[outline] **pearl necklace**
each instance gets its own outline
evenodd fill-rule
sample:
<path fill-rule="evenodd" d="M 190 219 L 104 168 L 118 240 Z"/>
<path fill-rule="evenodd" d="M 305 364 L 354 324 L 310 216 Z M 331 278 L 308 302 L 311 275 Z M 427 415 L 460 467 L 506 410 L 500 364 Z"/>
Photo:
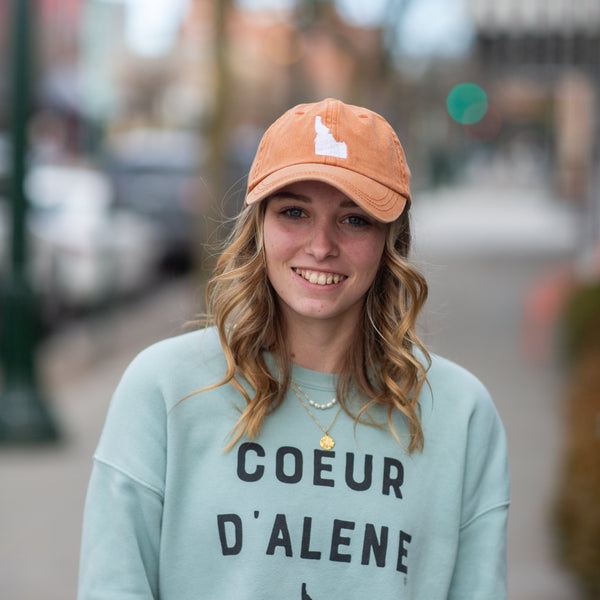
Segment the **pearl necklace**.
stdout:
<path fill-rule="evenodd" d="M 308 401 L 311 406 L 320 410 L 324 410 L 330 408 L 335 404 L 336 404 L 337 400 L 336 398 L 333 398 L 330 402 L 321 404 L 316 402 L 308 397 Z"/>

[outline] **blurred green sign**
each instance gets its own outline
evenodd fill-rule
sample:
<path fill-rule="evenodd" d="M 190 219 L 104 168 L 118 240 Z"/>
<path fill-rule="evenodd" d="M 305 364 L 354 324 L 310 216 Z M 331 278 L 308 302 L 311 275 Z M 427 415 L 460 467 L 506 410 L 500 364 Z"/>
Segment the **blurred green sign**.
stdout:
<path fill-rule="evenodd" d="M 488 107 L 488 102 L 486 93 L 481 87 L 473 83 L 462 83 L 455 86 L 448 95 L 446 102 L 448 111 L 451 117 L 463 125 L 468 125 L 477 123 L 483 118 L 487 111 Z"/>

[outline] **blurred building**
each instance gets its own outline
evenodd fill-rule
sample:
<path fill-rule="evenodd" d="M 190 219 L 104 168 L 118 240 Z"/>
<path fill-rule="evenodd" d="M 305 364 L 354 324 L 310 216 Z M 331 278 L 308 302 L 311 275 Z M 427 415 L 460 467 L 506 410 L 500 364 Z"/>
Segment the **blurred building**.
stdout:
<path fill-rule="evenodd" d="M 103 124 L 112 121 L 122 105 L 127 93 L 119 79 L 120 71 L 129 54 L 127 48 L 125 39 L 126 13 L 124 4 L 86 0 L 81 14 L 80 33 L 81 45 L 79 57 L 79 76 L 81 108 L 88 118 Z"/>
<path fill-rule="evenodd" d="M 36 42 L 38 51 L 37 56 L 42 66 L 66 62 L 70 63 L 77 59 L 80 37 L 80 21 L 83 4 L 82 0 L 40 0 L 32 5 L 32 9 L 37 11 L 33 19 L 37 23 Z"/>
<path fill-rule="evenodd" d="M 36 112 L 32 128 L 35 139 L 36 151 L 49 152 L 54 159 L 55 153 L 66 152 L 70 154 L 78 152 L 81 144 L 81 91 L 79 77 L 79 63 L 81 38 L 80 25 L 83 6 L 82 0 L 41 0 L 30 4 L 31 16 L 33 45 L 32 66 L 36 84 L 34 91 L 34 101 Z"/>
<path fill-rule="evenodd" d="M 598 123 L 600 78 L 600 3 L 594 0 L 580 0 L 573 2 L 558 0 L 508 0 L 500 3 L 490 0 L 470 0 L 474 20 L 477 30 L 477 53 L 484 71 L 492 76 L 503 116 L 507 121 L 535 123 L 548 136 L 556 177 L 557 189 L 566 197 L 582 202 L 589 194 L 592 183 Z"/>
<path fill-rule="evenodd" d="M 146 105 L 145 114 L 154 111 L 154 118 L 175 122 L 199 123 L 213 112 L 213 101 L 219 75 L 215 58 L 216 48 L 219 43 L 225 48 L 230 84 L 231 120 L 263 124 L 270 121 L 274 113 L 293 102 L 331 95 L 346 98 L 368 97 L 365 102 L 378 98 L 375 83 L 382 70 L 382 58 L 385 52 L 382 31 L 377 28 L 361 28 L 345 23 L 337 13 L 333 3 L 323 3 L 326 8 L 318 16 L 309 18 L 299 8 L 250 10 L 228 1 L 223 39 L 217 41 L 216 4 L 213 0 L 192 0 L 176 40 L 169 52 L 158 58 L 146 58 L 129 54 L 120 64 L 120 82 L 128 92 L 146 100 L 154 99 L 152 106 Z"/>
<path fill-rule="evenodd" d="M 484 63 L 503 69 L 545 67 L 549 70 L 569 66 L 597 69 L 600 59 L 600 4 L 594 0 L 579 0 L 571 2 L 560 0 L 507 0 L 500 2 L 489 0 L 470 0 L 473 14 L 478 32 L 478 50 Z"/>

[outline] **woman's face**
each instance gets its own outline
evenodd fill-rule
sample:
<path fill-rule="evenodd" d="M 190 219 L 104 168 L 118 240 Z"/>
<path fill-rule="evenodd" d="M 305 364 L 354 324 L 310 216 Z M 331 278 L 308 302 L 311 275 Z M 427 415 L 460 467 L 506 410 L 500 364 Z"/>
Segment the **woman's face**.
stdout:
<path fill-rule="evenodd" d="M 280 304 L 285 320 L 320 320 L 353 328 L 358 322 L 364 298 L 377 273 L 385 244 L 386 225 L 374 219 L 336 188 L 321 182 L 306 181 L 292 184 L 284 188 L 268 199 L 264 220 L 264 244 L 268 277 L 280 300 Z"/>

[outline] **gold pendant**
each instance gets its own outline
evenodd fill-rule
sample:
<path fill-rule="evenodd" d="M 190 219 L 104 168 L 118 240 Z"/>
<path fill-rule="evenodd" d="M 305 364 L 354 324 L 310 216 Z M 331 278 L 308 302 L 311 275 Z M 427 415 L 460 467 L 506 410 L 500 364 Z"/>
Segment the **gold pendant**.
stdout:
<path fill-rule="evenodd" d="M 327 450 L 331 450 L 334 447 L 335 443 L 333 439 L 327 434 L 320 439 L 320 445 L 323 449 Z"/>

